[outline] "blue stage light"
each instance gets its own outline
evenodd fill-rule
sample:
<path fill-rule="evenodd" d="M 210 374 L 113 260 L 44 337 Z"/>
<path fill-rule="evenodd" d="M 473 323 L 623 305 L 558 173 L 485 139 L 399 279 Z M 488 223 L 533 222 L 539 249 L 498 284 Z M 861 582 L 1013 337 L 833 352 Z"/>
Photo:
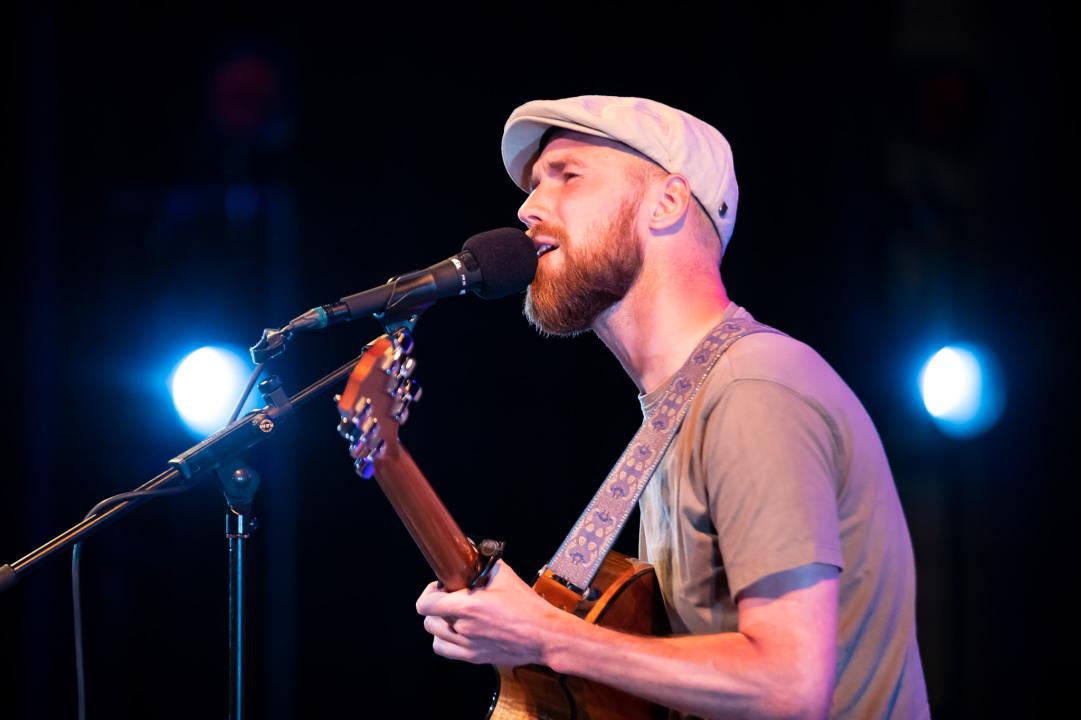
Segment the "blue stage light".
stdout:
<path fill-rule="evenodd" d="M 244 388 L 251 371 L 246 362 L 237 354 L 223 348 L 203 347 L 191 353 L 178 365 L 171 378 L 170 383 L 174 404 L 181 418 L 192 432 L 201 436 L 206 436 L 224 427 Z"/>
<path fill-rule="evenodd" d="M 971 437 L 987 431 L 999 418 L 1004 406 L 1004 390 L 997 364 L 989 352 L 975 347 L 958 345 L 944 347 L 934 354 L 921 371 L 919 383 L 925 408 L 943 432 L 954 437 Z"/>

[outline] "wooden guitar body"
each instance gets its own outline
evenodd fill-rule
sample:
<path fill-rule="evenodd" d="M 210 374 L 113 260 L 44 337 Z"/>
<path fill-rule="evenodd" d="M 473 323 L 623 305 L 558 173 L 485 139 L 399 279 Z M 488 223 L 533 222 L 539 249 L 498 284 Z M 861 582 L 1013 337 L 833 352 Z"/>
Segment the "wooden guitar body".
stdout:
<path fill-rule="evenodd" d="M 542 720 L 663 720 L 670 715 L 667 709 L 616 689 L 578 677 L 563 675 L 541 665 L 528 665 L 512 668 L 498 667 L 499 686 L 488 715 L 489 720 L 537 719 Z M 542 575 L 534 585 L 534 590 L 555 606 L 577 615 L 586 621 L 615 630 L 644 635 L 663 635 L 669 632 L 668 622 L 654 571 L 650 564 L 610 551 L 592 584 L 596 600 L 579 600 L 579 596 L 549 577 Z"/>

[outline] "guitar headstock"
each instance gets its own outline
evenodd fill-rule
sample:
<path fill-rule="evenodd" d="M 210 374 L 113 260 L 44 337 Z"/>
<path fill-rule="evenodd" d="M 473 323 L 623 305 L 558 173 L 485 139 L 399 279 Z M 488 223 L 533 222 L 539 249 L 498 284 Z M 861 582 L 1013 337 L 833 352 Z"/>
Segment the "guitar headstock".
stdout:
<path fill-rule="evenodd" d="M 374 474 L 375 462 L 386 455 L 396 456 L 399 450 L 398 427 L 408 419 L 410 406 L 421 397 L 420 384 L 412 377 L 416 362 L 410 355 L 414 345 L 407 330 L 401 329 L 391 335 L 382 336 L 372 343 L 355 367 L 342 394 L 335 398 L 341 418 L 338 428 L 340 434 L 350 442 L 350 453 L 356 459 L 355 466 L 357 474 L 366 479 Z"/>

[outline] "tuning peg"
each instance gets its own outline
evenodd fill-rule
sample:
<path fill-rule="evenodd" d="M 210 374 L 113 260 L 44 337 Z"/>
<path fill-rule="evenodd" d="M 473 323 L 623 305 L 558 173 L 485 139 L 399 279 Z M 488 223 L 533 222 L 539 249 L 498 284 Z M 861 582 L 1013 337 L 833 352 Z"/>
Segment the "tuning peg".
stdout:
<path fill-rule="evenodd" d="M 351 419 L 345 418 L 343 417 L 338 425 L 338 431 L 341 436 L 352 443 L 356 442 L 359 436 L 359 429 Z"/>
<path fill-rule="evenodd" d="M 413 341 L 410 333 L 402 327 L 395 335 L 395 344 L 403 353 L 407 355 L 411 353 L 413 349 Z"/>
<path fill-rule="evenodd" d="M 413 357 L 408 357 L 401 363 L 401 369 L 399 373 L 403 378 L 410 378 L 416 367 L 416 361 Z"/>
<path fill-rule="evenodd" d="M 364 457 L 372 459 L 379 459 L 385 454 L 386 448 L 386 442 L 382 439 L 367 439 L 358 443 L 350 448 L 350 455 L 356 459 L 360 459 Z"/>
<path fill-rule="evenodd" d="M 386 385 L 385 389 L 388 395 L 395 396 L 398 394 L 403 382 L 402 378 L 395 376 L 391 376 Z"/>
<path fill-rule="evenodd" d="M 371 399 L 365 396 L 359 396 L 354 406 L 354 421 L 366 418 L 370 413 L 372 404 Z"/>
<path fill-rule="evenodd" d="M 410 400 L 407 396 L 403 396 L 392 405 L 391 412 L 392 415 L 399 424 L 404 424 L 408 418 L 409 414 L 409 408 Z"/>
<path fill-rule="evenodd" d="M 374 461 L 369 457 L 364 457 L 362 458 L 358 458 L 354 464 L 355 471 L 362 479 L 371 479 L 374 474 Z"/>
<path fill-rule="evenodd" d="M 371 435 L 373 437 L 377 436 L 379 432 L 378 419 L 373 417 L 365 417 L 367 418 L 356 417 L 353 421 L 359 428 L 363 436 Z"/>
<path fill-rule="evenodd" d="M 403 379 L 392 387 L 388 387 L 388 394 L 397 399 L 403 399 L 409 402 L 417 400 L 420 395 L 420 382 L 414 379 Z"/>
<path fill-rule="evenodd" d="M 358 417 L 353 419 L 353 423 L 357 429 L 351 436 L 352 441 L 358 446 L 365 444 L 370 444 L 379 436 L 379 426 L 376 418 L 370 418 L 362 419 Z"/>

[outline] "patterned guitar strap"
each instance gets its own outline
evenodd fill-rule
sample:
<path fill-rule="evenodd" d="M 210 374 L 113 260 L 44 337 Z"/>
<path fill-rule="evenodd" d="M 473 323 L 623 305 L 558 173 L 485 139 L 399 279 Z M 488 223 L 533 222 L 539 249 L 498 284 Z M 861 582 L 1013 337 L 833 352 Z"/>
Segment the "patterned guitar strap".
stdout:
<path fill-rule="evenodd" d="M 738 339 L 750 334 L 764 332 L 783 334 L 778 330 L 749 319 L 733 319 L 721 322 L 701 342 L 673 378 L 656 409 L 647 417 L 548 565 L 542 572 L 584 597 L 592 581 L 682 422 L 693 400 L 711 370 L 726 350 Z"/>

